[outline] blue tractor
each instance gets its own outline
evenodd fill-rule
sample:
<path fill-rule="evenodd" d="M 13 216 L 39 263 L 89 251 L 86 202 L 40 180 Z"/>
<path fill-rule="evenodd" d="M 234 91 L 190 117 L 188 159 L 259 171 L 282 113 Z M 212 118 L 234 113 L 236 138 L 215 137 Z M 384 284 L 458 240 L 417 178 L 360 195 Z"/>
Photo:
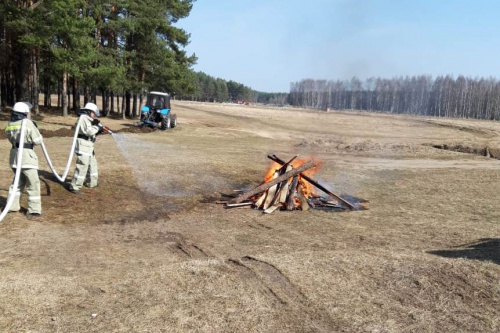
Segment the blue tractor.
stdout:
<path fill-rule="evenodd" d="M 158 128 L 158 126 L 161 130 L 165 130 L 177 127 L 177 119 L 176 115 L 171 112 L 170 97 L 169 93 L 151 91 L 147 96 L 146 104 L 141 107 L 141 121 L 138 126 L 146 126 L 154 128 Z"/>

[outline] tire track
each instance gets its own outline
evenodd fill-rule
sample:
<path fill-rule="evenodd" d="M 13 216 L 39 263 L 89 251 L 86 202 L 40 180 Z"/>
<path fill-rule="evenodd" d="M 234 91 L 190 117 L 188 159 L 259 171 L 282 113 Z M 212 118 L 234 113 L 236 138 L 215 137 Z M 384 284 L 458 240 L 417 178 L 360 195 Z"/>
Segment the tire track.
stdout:
<path fill-rule="evenodd" d="M 166 241 L 170 243 L 170 248 L 175 252 L 191 259 L 201 259 L 210 258 L 211 256 L 206 252 L 198 245 L 186 240 L 185 236 L 179 233 L 169 232 Z"/>
<path fill-rule="evenodd" d="M 334 332 L 339 331 L 339 321 L 334 320 L 323 307 L 313 304 L 289 279 L 279 268 L 269 263 L 250 256 L 245 256 L 239 260 L 231 259 L 226 261 L 235 268 L 249 283 L 254 285 L 256 289 L 274 299 L 279 306 L 283 307 L 292 312 L 294 318 L 301 318 L 298 322 L 302 323 L 304 330 L 314 332 Z"/>

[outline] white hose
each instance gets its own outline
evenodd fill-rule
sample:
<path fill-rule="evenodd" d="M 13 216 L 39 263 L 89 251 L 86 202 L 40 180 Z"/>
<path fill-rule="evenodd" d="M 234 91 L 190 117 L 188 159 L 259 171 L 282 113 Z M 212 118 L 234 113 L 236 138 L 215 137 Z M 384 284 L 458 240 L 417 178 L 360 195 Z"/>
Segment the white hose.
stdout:
<path fill-rule="evenodd" d="M 13 185 L 12 186 L 13 190 L 9 193 L 8 197 L 7 202 L 0 216 L 0 223 L 8 212 L 10 208 L 17 193 L 17 189 L 21 172 L 22 156 L 24 148 L 25 126 L 26 121 L 23 119 L 21 124 L 21 128 L 19 145 L 17 158 L 16 171 Z M 42 140 L 41 147 L 44 155 L 51 170 L 53 174 L 60 182 L 64 182 L 68 174 L 72 161 L 74 154 L 76 143 L 81 122 L 82 116 L 80 116 L 77 123 L 73 140 L 67 164 L 64 172 L 62 176 L 59 175 L 53 166 L 46 148 Z"/>
<path fill-rule="evenodd" d="M 23 119 L 21 124 L 21 128 L 19 146 L 17 154 L 17 159 L 16 170 L 13 184 L 12 185 L 12 191 L 10 191 L 8 197 L 7 202 L 0 216 L 0 223 L 7 214 L 10 208 L 17 193 L 18 186 L 21 173 L 22 159 L 24 147 L 25 127 L 26 121 L 27 120 Z"/>
<path fill-rule="evenodd" d="M 82 117 L 83 116 L 80 116 L 76 126 L 74 137 L 67 164 L 64 172 L 62 176 L 59 176 L 57 172 L 53 166 L 46 148 L 43 142 L 43 140 L 41 144 L 42 151 L 53 174 L 60 182 L 64 182 L 68 174 L 70 167 L 72 163 L 72 159 L 74 154 L 76 142 L 79 130 Z"/>

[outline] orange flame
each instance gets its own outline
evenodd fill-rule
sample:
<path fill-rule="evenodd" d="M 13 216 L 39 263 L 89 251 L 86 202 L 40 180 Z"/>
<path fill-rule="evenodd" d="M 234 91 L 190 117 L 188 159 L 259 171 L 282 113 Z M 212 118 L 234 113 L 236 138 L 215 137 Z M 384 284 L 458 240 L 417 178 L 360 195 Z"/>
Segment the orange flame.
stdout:
<path fill-rule="evenodd" d="M 274 177 L 275 172 L 278 171 L 281 167 L 281 165 L 273 161 L 269 167 L 266 173 L 264 180 L 266 183 L 272 180 Z"/>
<path fill-rule="evenodd" d="M 307 181 L 303 180 L 299 174 L 299 186 L 301 186 L 303 192 L 306 198 L 313 194 L 317 194 L 315 187 Z M 273 161 L 269 167 L 266 173 L 264 180 L 266 183 L 272 180 L 276 171 L 277 171 L 283 166 Z M 316 166 L 301 173 L 311 178 L 320 168 L 322 163 L 315 159 Z M 295 159 L 291 164 L 294 168 L 298 168 L 298 167 L 312 159 L 313 158 L 308 158 L 304 159 Z"/>
<path fill-rule="evenodd" d="M 306 196 L 307 199 L 311 194 L 317 194 L 316 189 L 313 185 L 306 181 L 302 179 L 302 178 L 299 174 L 299 183 L 305 196 Z M 316 166 L 303 172 L 302 174 L 311 178 L 314 176 L 321 166 L 322 163 L 317 160 L 315 160 L 315 162 Z M 313 158 L 310 158 L 306 159 L 301 159 L 297 160 L 297 159 L 292 162 L 293 167 L 296 168 L 303 164 L 312 159 Z"/>

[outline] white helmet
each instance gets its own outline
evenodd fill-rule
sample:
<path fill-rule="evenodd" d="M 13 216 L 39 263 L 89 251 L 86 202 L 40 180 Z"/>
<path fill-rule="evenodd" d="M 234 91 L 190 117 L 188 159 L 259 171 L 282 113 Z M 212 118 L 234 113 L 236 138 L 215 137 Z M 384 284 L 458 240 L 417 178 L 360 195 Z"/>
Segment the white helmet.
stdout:
<path fill-rule="evenodd" d="M 32 107 L 33 106 L 29 103 L 25 102 L 17 102 L 13 107 L 12 111 L 27 114 L 29 114 Z"/>
<path fill-rule="evenodd" d="M 82 110 L 86 110 L 96 113 L 94 114 L 98 117 L 100 116 L 100 112 L 97 106 L 93 103 L 89 102 L 88 104 L 87 102 Z"/>

